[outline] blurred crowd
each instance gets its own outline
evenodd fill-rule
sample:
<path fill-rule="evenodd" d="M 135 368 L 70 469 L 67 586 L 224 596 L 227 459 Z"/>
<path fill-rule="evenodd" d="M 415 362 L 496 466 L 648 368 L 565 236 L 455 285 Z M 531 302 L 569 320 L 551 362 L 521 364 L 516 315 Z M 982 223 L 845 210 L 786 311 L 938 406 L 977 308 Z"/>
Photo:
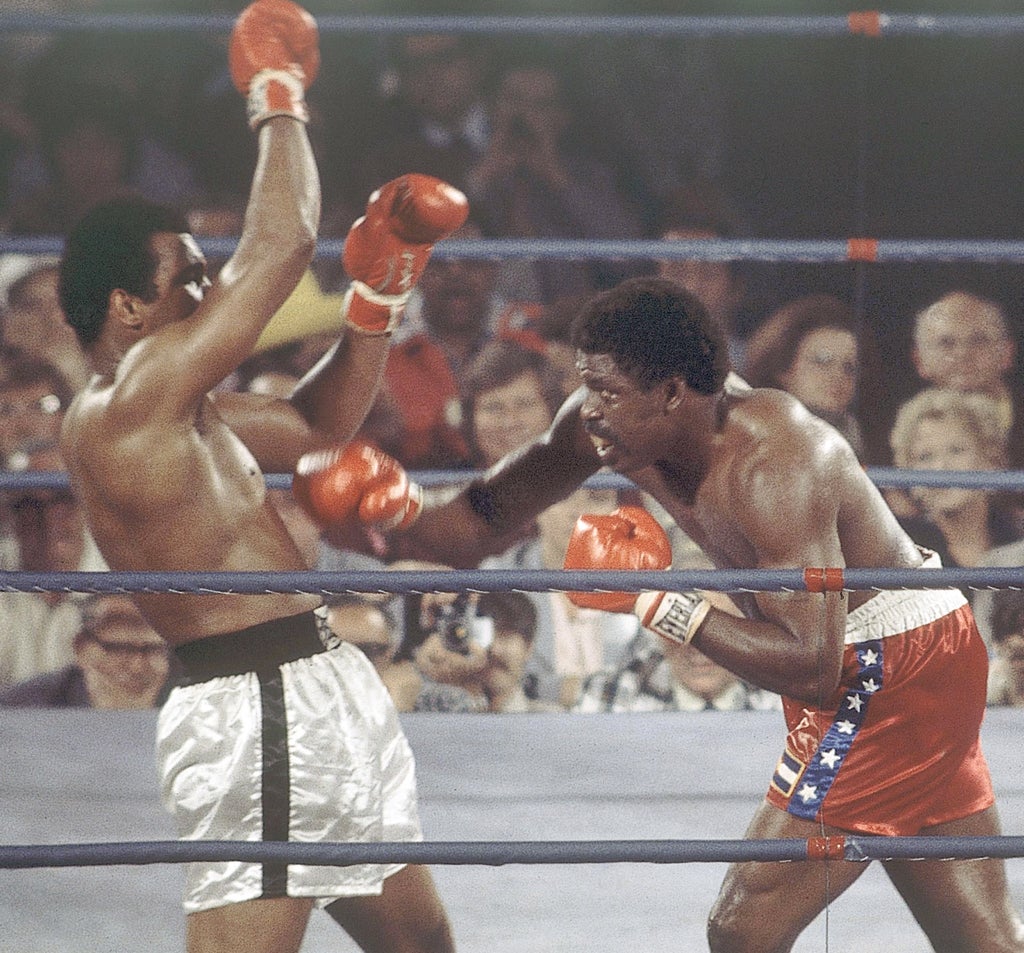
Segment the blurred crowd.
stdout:
<path fill-rule="evenodd" d="M 546 427 L 577 381 L 567 330 L 580 301 L 631 274 L 657 272 L 680 282 L 698 296 L 727 333 L 733 369 L 753 386 L 786 389 L 843 434 L 865 464 L 941 470 L 1024 469 L 1024 398 L 1018 364 L 1019 317 L 993 289 L 955 280 L 891 320 L 907 328 L 901 353 L 887 351 L 856 294 L 778 283 L 739 263 L 667 258 L 653 261 L 503 260 L 437 257 L 428 266 L 393 343 L 381 394 L 360 434 L 410 469 L 464 473 L 489 466 Z M 729 132 L 713 50 L 694 40 L 651 39 L 630 48 L 599 37 L 567 70 L 557 45 L 434 34 L 360 40 L 327 34 L 323 39 L 323 72 L 309 94 L 312 130 L 324 183 L 323 238 L 342 238 L 375 187 L 407 170 L 439 175 L 470 196 L 471 218 L 455 238 L 699 239 L 749 237 L 755 215 L 732 196 L 723 175 Z M 0 37 L 0 235 L 60 236 L 92 203 L 129 190 L 185 208 L 198 239 L 238 235 L 255 154 L 242 105 L 227 73 L 223 36 L 65 34 Z M 401 711 L 682 711 L 779 707 L 779 699 L 743 683 L 690 647 L 667 647 L 629 618 L 575 607 L 560 593 L 492 593 L 470 597 L 346 597 L 330 600 L 330 626 L 371 658 Z M 0 704 L 147 708 L 159 703 L 176 674 L 164 646 L 125 597 L 0 592 Z M 56 301 L 56 257 L 1 254 L 0 259 L 0 459 L 5 470 L 62 470 L 56 442 L 63 411 L 88 375 L 85 361 Z M 1024 564 L 1024 495 L 975 489 L 918 488 L 884 491 L 898 517 L 919 544 L 939 552 L 946 567 Z M 286 394 L 340 327 L 339 301 L 347 283 L 339 261 L 319 258 L 244 366 L 223 388 Z M 6 491 L 0 511 L 1 568 L 49 571 L 104 568 L 69 490 Z M 677 568 L 707 568 L 703 556 L 649 500 L 630 490 L 584 490 L 547 511 L 507 552 L 484 561 L 482 568 L 560 569 L 575 517 L 628 503 L 649 506 L 671 535 Z M 317 569 L 448 566 L 443 551 L 413 563 L 397 542 L 351 526 L 319 531 L 285 491 L 273 491 L 282 515 Z M 993 657 L 991 704 L 1024 705 L 1024 598 L 1019 592 L 968 592 Z"/>

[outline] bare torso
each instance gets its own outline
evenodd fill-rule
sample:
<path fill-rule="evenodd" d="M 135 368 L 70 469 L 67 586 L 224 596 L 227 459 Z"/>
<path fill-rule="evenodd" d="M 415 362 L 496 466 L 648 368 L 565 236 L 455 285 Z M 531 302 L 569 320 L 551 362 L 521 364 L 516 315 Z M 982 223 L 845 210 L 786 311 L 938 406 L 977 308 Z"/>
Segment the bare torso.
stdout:
<path fill-rule="evenodd" d="M 707 470 L 694 494 L 678 486 L 661 469 L 654 467 L 630 475 L 637 484 L 661 503 L 683 531 L 694 540 L 717 568 L 805 568 L 809 566 L 911 568 L 921 564 L 921 554 L 906 536 L 883 499 L 846 444 L 832 430 L 785 395 L 769 391 L 750 391 L 727 396 L 722 427 Z M 799 554 L 805 547 L 832 555 L 826 563 L 793 562 L 786 566 L 785 553 Z M 790 506 L 804 507 L 806 501 L 818 509 L 818 519 L 810 524 L 791 517 Z M 756 599 L 739 598 L 748 616 L 758 617 Z M 851 594 L 851 609 L 871 597 L 868 591 Z"/>
<path fill-rule="evenodd" d="M 222 419 L 210 397 L 203 400 L 191 425 L 125 428 L 121 398 L 109 380 L 96 377 L 71 407 L 64 425 L 63 446 L 76 493 L 84 507 L 96 542 L 112 570 L 204 572 L 307 569 L 298 550 L 266 495 L 264 477 L 252 454 Z M 273 618 L 299 613 L 318 604 L 318 597 L 303 595 L 203 595 L 147 594 L 137 600 L 152 625 L 171 645 L 233 630 Z"/>
<path fill-rule="evenodd" d="M 804 565 L 781 566 L 776 559 L 780 550 L 801 548 L 797 540 L 787 540 L 787 525 L 779 499 L 800 500 L 810 496 L 835 515 L 814 528 L 821 536 L 836 535 L 835 559 L 827 566 L 867 568 L 918 567 L 923 558 L 901 529 L 883 498 L 846 446 L 832 431 L 786 398 L 759 396 L 754 392 L 729 398 L 725 427 L 708 469 L 691 501 L 656 467 L 632 475 L 635 483 L 654 497 L 718 568 L 808 568 Z M 770 487 L 765 486 L 766 473 L 750 474 L 751 483 L 745 486 L 743 476 L 745 467 L 770 469 Z M 853 593 L 851 608 L 869 599 L 871 593 Z M 757 613 L 754 599 L 743 599 L 744 610 Z M 752 520 L 752 511 L 762 511 Z"/>

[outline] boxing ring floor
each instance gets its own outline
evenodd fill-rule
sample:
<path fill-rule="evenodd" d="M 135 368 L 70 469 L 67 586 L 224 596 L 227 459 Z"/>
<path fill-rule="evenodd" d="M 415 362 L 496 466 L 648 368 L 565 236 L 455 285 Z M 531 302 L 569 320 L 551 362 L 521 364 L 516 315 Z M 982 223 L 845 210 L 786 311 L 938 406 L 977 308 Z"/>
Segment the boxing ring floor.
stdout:
<path fill-rule="evenodd" d="M 784 733 L 778 711 L 620 715 L 453 715 L 426 713 L 402 717 L 418 762 L 422 816 L 427 840 L 731 839 L 740 837 L 773 769 Z M 460 953 L 624 953 L 687 953 L 705 950 L 703 923 L 726 867 L 721 863 L 647 864 L 434 866 L 434 874 L 448 908 Z M 9 845 L 172 839 L 173 830 L 159 803 L 153 763 L 155 712 L 9 711 L 0 712 L 0 841 Z M 182 867 L 162 865 L 0 870 L 0 952 L 5 953 L 117 953 L 144 948 L 149 953 L 181 953 L 184 921 L 179 904 Z M 795 948 L 800 953 L 922 953 L 930 949 L 877 863 L 808 929 Z M 983 735 L 1007 834 L 1024 834 L 1024 709 L 988 711 Z M 358 949 L 324 913 L 315 912 L 303 948 L 304 953 L 345 953 Z M 1014 898 L 1024 910 L 1024 858 L 1006 861 Z"/>

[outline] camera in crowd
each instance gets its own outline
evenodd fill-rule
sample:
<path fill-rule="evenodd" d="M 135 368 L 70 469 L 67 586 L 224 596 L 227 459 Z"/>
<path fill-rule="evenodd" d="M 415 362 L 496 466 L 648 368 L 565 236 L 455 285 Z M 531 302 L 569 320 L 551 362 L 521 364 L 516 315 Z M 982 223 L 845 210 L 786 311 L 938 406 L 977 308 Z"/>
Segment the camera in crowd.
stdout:
<path fill-rule="evenodd" d="M 447 649 L 465 655 L 469 654 L 471 642 L 486 650 L 493 639 L 493 625 L 491 619 L 477 616 L 474 603 L 468 592 L 460 592 L 453 601 L 444 603 L 438 606 L 435 621 L 435 627 Z"/>

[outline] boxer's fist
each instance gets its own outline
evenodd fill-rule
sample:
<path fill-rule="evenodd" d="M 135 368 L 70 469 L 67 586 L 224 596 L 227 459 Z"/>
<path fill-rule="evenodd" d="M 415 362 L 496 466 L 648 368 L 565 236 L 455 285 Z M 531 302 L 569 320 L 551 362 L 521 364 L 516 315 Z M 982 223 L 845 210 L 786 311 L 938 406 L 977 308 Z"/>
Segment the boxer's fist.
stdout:
<path fill-rule="evenodd" d="M 304 122 L 309 121 L 303 93 L 314 80 L 319 68 L 318 30 L 315 21 L 310 14 L 291 0 L 255 0 L 239 16 L 234 25 L 229 44 L 229 65 L 233 83 L 246 98 L 249 124 L 254 129 L 272 116 L 287 115 Z"/>
<path fill-rule="evenodd" d="M 464 223 L 468 214 L 468 202 L 462 192 L 435 177 L 412 173 L 390 181 L 371 195 L 364 215 L 355 222 L 349 232 L 343 249 L 343 263 L 352 282 L 343 302 L 343 313 L 349 324 L 363 331 L 382 334 L 391 332 L 400 319 L 410 293 L 427 263 L 434 243 L 452 233 Z"/>
<path fill-rule="evenodd" d="M 606 515 L 585 514 L 579 518 L 570 537 L 564 564 L 565 569 L 608 569 L 631 570 L 666 569 L 671 565 L 671 547 L 666 534 L 658 522 L 643 507 L 623 506 Z M 567 595 L 573 603 L 581 607 L 628 613 L 634 610 L 638 594 L 623 592 L 572 592 Z"/>
<path fill-rule="evenodd" d="M 358 440 L 353 440 L 342 448 L 315 452 L 304 455 L 296 466 L 292 486 L 294 497 L 319 524 L 341 523 L 356 517 L 362 522 L 387 529 L 408 527 L 419 514 L 422 503 L 422 492 L 419 486 L 411 481 L 399 463 L 375 447 Z"/>

